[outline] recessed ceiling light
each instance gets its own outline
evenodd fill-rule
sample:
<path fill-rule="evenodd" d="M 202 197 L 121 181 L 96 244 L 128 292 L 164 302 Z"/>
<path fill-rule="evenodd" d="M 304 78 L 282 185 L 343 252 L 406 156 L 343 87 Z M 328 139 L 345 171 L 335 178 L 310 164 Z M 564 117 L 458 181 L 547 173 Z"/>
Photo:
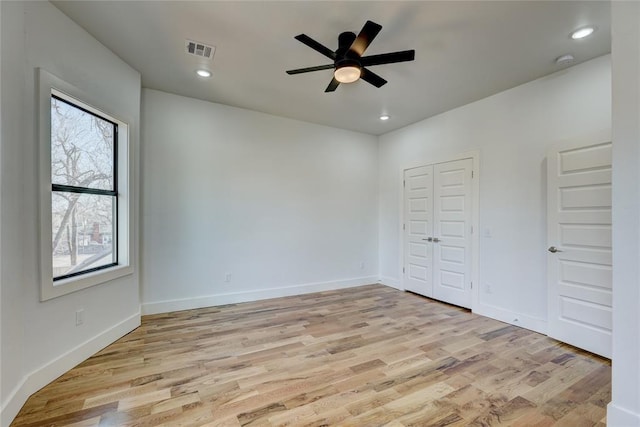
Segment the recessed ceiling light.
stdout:
<path fill-rule="evenodd" d="M 571 33 L 571 38 L 575 40 L 584 38 L 590 35 L 595 31 L 595 27 L 591 26 L 587 26 L 578 29 Z"/>
<path fill-rule="evenodd" d="M 211 77 L 211 72 L 207 70 L 201 69 L 200 69 L 196 71 L 197 75 L 201 77 Z"/>
<path fill-rule="evenodd" d="M 384 114 L 379 117 L 380 120 L 385 121 L 389 119 L 391 117 L 388 115 Z"/>

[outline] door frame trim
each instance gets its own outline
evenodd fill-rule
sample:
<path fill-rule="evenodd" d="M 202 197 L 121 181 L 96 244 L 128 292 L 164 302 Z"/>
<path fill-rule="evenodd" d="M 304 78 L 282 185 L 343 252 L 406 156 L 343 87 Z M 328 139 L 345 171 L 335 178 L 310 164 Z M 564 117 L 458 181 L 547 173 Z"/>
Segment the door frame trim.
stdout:
<path fill-rule="evenodd" d="M 472 301 L 470 310 L 475 311 L 479 304 L 479 240 L 479 219 L 480 193 L 479 189 L 480 173 L 480 150 L 474 150 L 454 155 L 436 156 L 431 158 L 419 161 L 411 161 L 401 168 L 399 175 L 399 219 L 398 228 L 400 235 L 399 244 L 398 277 L 400 277 L 399 286 L 401 290 L 406 290 L 405 285 L 405 275 L 402 270 L 404 266 L 405 259 L 404 248 L 405 239 L 403 227 L 405 216 L 404 206 L 405 188 L 403 184 L 405 172 L 414 168 L 468 159 L 472 160 L 472 168 L 474 176 L 472 180 L 472 192 L 471 196 L 472 202 L 471 224 L 473 228 L 473 232 L 471 236 L 471 280 L 473 284 L 471 291 Z"/>

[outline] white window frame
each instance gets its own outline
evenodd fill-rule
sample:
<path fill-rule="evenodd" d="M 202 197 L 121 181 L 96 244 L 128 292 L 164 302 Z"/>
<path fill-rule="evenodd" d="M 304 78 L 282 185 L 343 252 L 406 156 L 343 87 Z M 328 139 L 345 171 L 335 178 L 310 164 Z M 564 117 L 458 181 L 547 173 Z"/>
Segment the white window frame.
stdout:
<path fill-rule="evenodd" d="M 130 207 L 131 181 L 129 131 L 129 125 L 115 116 L 111 108 L 105 108 L 104 100 L 92 93 L 83 91 L 42 69 L 38 69 L 38 108 L 39 162 L 40 206 L 40 277 L 41 287 L 40 300 L 44 301 L 107 282 L 133 273 L 131 262 L 131 246 L 133 242 Z M 118 265 L 59 280 L 53 281 L 52 244 L 52 220 L 51 143 L 51 98 L 53 94 L 91 112 L 109 119 L 118 124 L 117 168 L 118 166 L 117 185 L 118 190 L 117 203 L 118 233 L 116 241 L 118 254 Z"/>

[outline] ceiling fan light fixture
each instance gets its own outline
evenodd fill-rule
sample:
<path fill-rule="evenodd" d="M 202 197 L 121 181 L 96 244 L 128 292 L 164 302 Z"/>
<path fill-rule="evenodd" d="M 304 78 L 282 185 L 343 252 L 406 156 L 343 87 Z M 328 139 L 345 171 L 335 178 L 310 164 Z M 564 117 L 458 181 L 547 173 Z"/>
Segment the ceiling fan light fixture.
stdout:
<path fill-rule="evenodd" d="M 356 65 L 346 65 L 344 66 L 340 66 L 335 69 L 334 76 L 337 81 L 341 83 L 351 83 L 357 81 L 361 76 L 361 68 Z"/>

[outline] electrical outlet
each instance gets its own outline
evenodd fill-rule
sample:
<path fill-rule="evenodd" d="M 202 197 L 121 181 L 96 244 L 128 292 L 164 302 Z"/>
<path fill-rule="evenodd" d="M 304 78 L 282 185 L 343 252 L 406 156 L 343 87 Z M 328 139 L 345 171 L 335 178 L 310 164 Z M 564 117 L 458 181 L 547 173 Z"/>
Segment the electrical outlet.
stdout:
<path fill-rule="evenodd" d="M 486 294 L 492 294 L 492 288 L 490 284 L 489 283 L 485 283 L 484 288 Z"/>
<path fill-rule="evenodd" d="M 365 263 L 363 260 L 360 264 L 360 269 L 364 269 L 365 267 Z"/>
<path fill-rule="evenodd" d="M 76 326 L 80 326 L 84 324 L 85 314 L 84 309 L 78 309 L 75 314 L 76 316 Z"/>
<path fill-rule="evenodd" d="M 232 276 L 232 274 L 228 272 L 228 273 L 225 274 L 225 278 L 224 281 L 228 283 L 231 282 Z"/>

